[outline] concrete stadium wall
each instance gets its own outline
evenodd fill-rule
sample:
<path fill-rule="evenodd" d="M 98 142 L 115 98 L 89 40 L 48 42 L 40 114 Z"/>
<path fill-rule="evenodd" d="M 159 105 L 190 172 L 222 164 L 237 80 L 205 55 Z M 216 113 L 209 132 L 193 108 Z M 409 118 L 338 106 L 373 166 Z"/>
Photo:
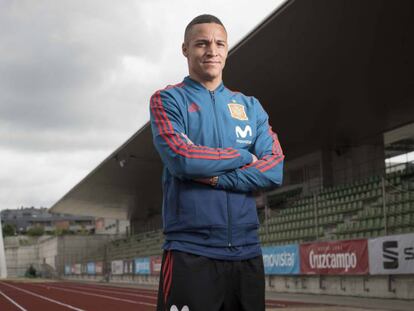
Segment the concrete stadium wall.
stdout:
<path fill-rule="evenodd" d="M 66 276 L 62 279 L 74 281 L 91 282 L 108 282 L 104 279 L 106 278 L 102 275 L 68 275 L 70 276 Z"/>
<path fill-rule="evenodd" d="M 266 276 L 266 289 L 270 291 L 289 293 L 314 294 L 338 295 L 375 298 L 414 299 L 414 275 L 374 276 L 314 276 Z"/>
<path fill-rule="evenodd" d="M 98 257 L 101 262 L 106 255 L 105 250 L 106 243 L 111 239 L 112 235 L 102 235 L 80 236 L 69 236 L 62 236 L 58 237 L 58 253 L 56 259 L 56 272 L 60 277 L 64 277 L 64 265 L 70 263 L 74 264 L 77 263 L 82 263 L 93 260 Z"/>
<path fill-rule="evenodd" d="M 43 237 L 26 239 L 25 237 L 14 237 L 5 243 L 7 269 L 9 277 L 23 277 L 31 264 L 43 277 L 50 277 L 54 276 L 55 267 L 55 261 L 57 254 L 57 238 L 49 236 L 41 236 Z M 20 245 L 22 244 L 31 244 L 29 245 Z"/>
<path fill-rule="evenodd" d="M 49 237 L 39 241 L 38 247 L 39 245 L 39 258 L 42 264 L 45 264 L 49 266 L 54 269 L 56 269 L 56 265 L 55 261 L 58 254 L 58 239 L 55 237 Z"/>
<path fill-rule="evenodd" d="M 113 275 L 108 277 L 104 275 L 88 275 L 82 274 L 84 275 L 72 275 L 64 276 L 64 279 L 67 280 L 87 282 L 87 281 L 94 282 L 102 282 L 122 284 L 137 284 L 142 285 L 151 286 L 158 289 L 159 280 L 159 276 L 145 275 Z"/>
<path fill-rule="evenodd" d="M 8 273 L 9 277 L 23 277 L 29 266 L 33 265 L 38 272 L 44 277 L 59 277 L 63 275 L 64 271 L 64 266 L 70 259 L 74 263 L 79 263 L 83 262 L 92 256 L 99 256 L 104 257 L 105 245 L 111 237 L 108 235 L 78 236 L 69 235 L 56 237 L 52 236 L 43 236 L 37 239 L 31 239 L 27 241 L 23 238 L 15 238 L 6 241 L 5 245 L 6 261 Z M 32 245 L 21 245 L 23 240 L 23 244 L 27 243 Z"/>
<path fill-rule="evenodd" d="M 159 280 L 159 276 L 145 275 L 112 275 L 109 280 L 109 282 L 116 283 L 134 283 L 142 285 L 149 285 L 158 287 Z"/>
<path fill-rule="evenodd" d="M 8 275 L 10 277 L 23 277 L 27 269 L 32 265 L 35 269 L 39 271 L 40 263 L 38 253 L 38 248 L 35 244 L 30 246 L 19 246 L 5 247 L 6 262 Z"/>

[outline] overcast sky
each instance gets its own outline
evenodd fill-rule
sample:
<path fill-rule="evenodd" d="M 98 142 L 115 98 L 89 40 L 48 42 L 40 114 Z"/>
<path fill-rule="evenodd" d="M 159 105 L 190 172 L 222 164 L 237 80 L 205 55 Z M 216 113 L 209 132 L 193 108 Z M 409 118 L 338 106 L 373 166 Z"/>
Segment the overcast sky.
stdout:
<path fill-rule="evenodd" d="M 220 18 L 228 30 L 230 48 L 281 4 L 282 0 L 263 0 L 259 1 L 243 0 L 222 1 L 174 0 L 126 0 L 118 1 L 90 0 L 0 0 L 0 209 L 17 208 L 21 206 L 50 207 L 111 153 L 131 136 L 149 119 L 148 102 L 150 96 L 154 91 L 167 85 L 180 82 L 187 73 L 186 62 L 180 51 L 185 25 L 194 17 L 203 13 L 214 14 Z"/>

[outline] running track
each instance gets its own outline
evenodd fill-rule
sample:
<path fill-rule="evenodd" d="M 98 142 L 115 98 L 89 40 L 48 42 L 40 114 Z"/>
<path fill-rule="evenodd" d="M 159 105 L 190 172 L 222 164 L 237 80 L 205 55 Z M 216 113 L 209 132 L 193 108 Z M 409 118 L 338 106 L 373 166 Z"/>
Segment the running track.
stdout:
<path fill-rule="evenodd" d="M 91 284 L 67 282 L 28 283 L 24 282 L 0 281 L 0 311 L 59 311 L 63 310 L 90 311 L 154 311 L 156 306 L 156 299 L 157 295 L 156 291 L 145 289 L 120 287 L 95 284 Z M 285 307 L 292 304 L 296 305 L 301 303 L 282 302 L 278 301 L 266 300 L 266 306 L 272 308 Z"/>

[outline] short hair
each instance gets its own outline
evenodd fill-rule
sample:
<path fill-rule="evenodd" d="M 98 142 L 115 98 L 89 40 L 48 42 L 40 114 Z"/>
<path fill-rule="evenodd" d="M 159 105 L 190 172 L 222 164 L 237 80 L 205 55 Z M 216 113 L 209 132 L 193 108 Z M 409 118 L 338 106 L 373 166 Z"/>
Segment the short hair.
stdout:
<path fill-rule="evenodd" d="M 220 19 L 215 16 L 208 14 L 203 14 L 196 17 L 186 26 L 184 36 L 184 42 L 187 42 L 188 35 L 191 30 L 192 27 L 197 24 L 209 23 L 213 23 L 221 25 L 226 31 L 224 24 L 220 21 Z"/>

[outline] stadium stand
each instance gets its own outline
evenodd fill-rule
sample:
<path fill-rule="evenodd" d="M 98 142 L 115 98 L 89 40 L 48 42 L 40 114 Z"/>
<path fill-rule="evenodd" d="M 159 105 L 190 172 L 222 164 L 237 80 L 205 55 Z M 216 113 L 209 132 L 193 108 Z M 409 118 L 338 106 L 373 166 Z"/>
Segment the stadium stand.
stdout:
<path fill-rule="evenodd" d="M 388 174 L 385 179 L 386 208 L 384 213 L 382 182 L 382 176 L 372 176 L 366 179 L 358 180 L 351 184 L 328 188 L 308 196 L 287 200 L 285 194 L 278 194 L 279 198 L 269 198 L 269 206 L 271 211 L 276 211 L 275 215 L 267 220 L 267 224 L 262 225 L 259 231 L 263 246 L 301 243 L 316 240 L 328 240 L 362 238 L 369 238 L 392 234 L 414 232 L 414 169 L 411 165 L 406 170 L 402 170 Z"/>
<path fill-rule="evenodd" d="M 154 255 L 161 255 L 162 251 L 161 248 L 163 241 L 162 230 L 154 230 L 156 231 L 145 232 L 126 238 L 116 240 L 110 243 L 108 247 L 108 260 L 125 259 L 132 259 L 138 257 L 142 257 Z"/>

